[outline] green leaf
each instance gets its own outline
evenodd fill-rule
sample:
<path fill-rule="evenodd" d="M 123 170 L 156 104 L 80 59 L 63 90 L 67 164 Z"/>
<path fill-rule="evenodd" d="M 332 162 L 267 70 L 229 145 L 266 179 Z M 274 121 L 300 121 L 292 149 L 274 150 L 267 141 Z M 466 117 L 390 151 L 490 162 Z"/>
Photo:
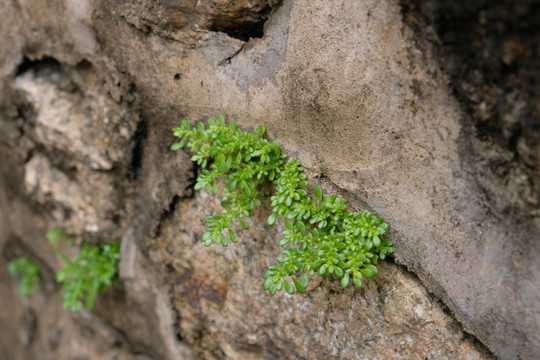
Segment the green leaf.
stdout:
<path fill-rule="evenodd" d="M 308 278 L 305 272 L 302 272 L 302 273 L 299 280 L 300 284 L 305 288 L 307 287 L 308 282 Z"/>
<path fill-rule="evenodd" d="M 303 294 L 306 293 L 306 290 L 304 286 L 298 281 L 294 278 L 293 277 L 293 282 L 298 292 Z"/>
<path fill-rule="evenodd" d="M 295 291 L 294 292 L 294 288 L 292 284 L 286 280 L 284 282 L 284 286 L 287 293 L 293 295 Z"/>
<path fill-rule="evenodd" d="M 235 232 L 231 229 L 228 230 L 229 234 L 229 237 L 232 243 L 237 242 L 237 236 Z"/>
<path fill-rule="evenodd" d="M 175 143 L 170 146 L 170 150 L 175 151 L 176 151 L 182 148 L 183 147 L 183 143 L 179 142 Z"/>
<path fill-rule="evenodd" d="M 218 221 L 218 216 L 214 215 L 210 215 L 212 216 L 206 216 L 204 219 L 205 222 L 208 223 L 216 223 L 214 222 Z"/>
<path fill-rule="evenodd" d="M 282 247 L 286 245 L 289 241 L 287 238 L 282 238 L 278 243 L 278 245 Z"/>
<path fill-rule="evenodd" d="M 204 233 L 202 241 L 203 241 L 205 246 L 207 247 L 211 245 L 213 241 L 212 235 L 209 233 Z"/>
<path fill-rule="evenodd" d="M 272 213 L 272 215 L 271 213 L 267 220 L 267 224 L 270 226 L 271 226 L 275 223 L 277 216 L 277 214 L 276 213 Z"/>
<path fill-rule="evenodd" d="M 285 223 L 286 227 L 290 230 L 293 231 L 294 229 L 293 224 L 288 220 L 286 220 Z"/>
<path fill-rule="evenodd" d="M 242 219 L 239 220 L 241 226 L 243 230 L 247 230 L 249 229 L 249 225 Z"/>
<path fill-rule="evenodd" d="M 328 270 L 328 263 L 327 265 L 326 263 L 322 265 L 319 269 L 319 274 L 322 276 L 327 276 L 329 275 Z"/>
<path fill-rule="evenodd" d="M 228 246 L 227 239 L 223 233 L 220 233 L 219 237 L 220 243 L 223 247 L 227 247 Z"/>
<path fill-rule="evenodd" d="M 318 185 L 314 187 L 314 192 L 316 196 L 316 197 L 321 204 L 323 201 L 323 193 L 321 187 Z"/>
<path fill-rule="evenodd" d="M 369 264 L 370 265 L 365 265 L 365 267 L 359 270 L 366 276 L 366 277 L 371 278 L 375 276 L 378 272 L 377 268 L 373 265 Z"/>
<path fill-rule="evenodd" d="M 347 275 L 342 278 L 340 283 L 342 288 L 346 289 L 348 286 L 350 277 L 348 276 L 350 275 Z"/>
<path fill-rule="evenodd" d="M 273 279 L 270 277 L 266 279 L 263 284 L 263 290 L 269 290 L 272 283 L 273 283 Z"/>

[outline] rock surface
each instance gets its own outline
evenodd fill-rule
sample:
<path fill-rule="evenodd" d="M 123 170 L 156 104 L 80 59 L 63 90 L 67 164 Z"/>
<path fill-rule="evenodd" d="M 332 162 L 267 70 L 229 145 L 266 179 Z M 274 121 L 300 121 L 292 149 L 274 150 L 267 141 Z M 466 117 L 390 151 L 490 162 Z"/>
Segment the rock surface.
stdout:
<path fill-rule="evenodd" d="M 501 359 L 533 359 L 540 351 L 540 288 L 537 279 L 540 274 L 540 200 L 538 138 L 538 66 L 534 50 L 523 50 L 518 40 L 526 33 L 536 40 L 540 31 L 533 25 L 514 33 L 511 23 L 536 24 L 522 9 L 506 18 L 501 6 L 475 0 L 462 8 L 434 0 L 386 1 L 152 1 L 54 0 L 45 4 L 24 1 L 0 3 L 0 185 L 1 292 L 15 311 L 0 310 L 2 322 L 22 331 L 18 339 L 4 326 L 0 332 L 0 357 L 29 360 L 39 353 L 54 358 L 134 358 L 171 359 L 336 358 L 487 359 L 493 357 L 473 336 Z M 347 198 L 353 207 L 372 209 L 391 224 L 396 259 L 381 266 L 380 275 L 361 289 L 342 291 L 334 281 L 318 280 L 306 297 L 268 296 L 260 290 L 260 277 L 277 251 L 272 231 L 263 227 L 264 214 L 254 217 L 251 230 L 234 247 L 204 249 L 199 242 L 205 214 L 216 208 L 216 200 L 192 193 L 195 172 L 187 154 L 170 152 L 171 130 L 183 117 L 195 121 L 222 113 L 248 130 L 264 123 L 271 137 L 303 163 L 312 181 Z M 78 317 L 46 310 L 61 307 L 53 275 L 60 265 L 44 239 L 45 232 L 58 223 L 80 239 L 97 242 L 123 238 L 119 287 L 99 300 L 94 313 Z M 22 301 L 16 298 L 3 263 L 20 254 L 31 255 L 45 270 L 37 297 Z M 459 52 L 453 42 L 457 22 L 490 44 L 482 56 L 471 56 L 483 46 L 475 42 Z M 492 44 L 489 24 L 496 23 L 504 40 L 500 48 Z M 52 327 L 68 336 L 54 341 Z M 75 354 L 75 342 L 84 341 L 85 350 Z M 525 8 L 534 9 L 538 2 L 526 1 Z M 504 65 L 485 65 L 492 57 Z M 29 321 L 38 332 L 29 336 Z"/>
<path fill-rule="evenodd" d="M 180 200 L 175 210 L 163 221 L 159 235 L 151 247 L 150 257 L 163 266 L 176 312 L 179 336 L 191 345 L 195 358 L 214 359 L 280 359 L 284 358 L 307 359 L 335 358 L 346 359 L 485 359 L 492 358 L 468 336 L 464 334 L 458 322 L 450 316 L 448 310 L 419 283 L 417 278 L 392 262 L 380 264 L 380 276 L 366 281 L 362 289 L 350 288 L 343 292 L 338 281 L 316 277 L 310 283 L 306 296 L 288 295 L 283 291 L 271 297 L 261 290 L 263 274 L 281 252 L 274 239 L 279 237 L 278 230 L 283 224 L 270 229 L 263 225 L 270 211 L 265 209 L 256 213 L 249 232 L 240 232 L 239 242 L 224 249 L 214 246 L 207 248 L 197 240 L 206 230 L 204 216 L 220 210 L 219 199 L 198 193 L 193 199 Z"/>

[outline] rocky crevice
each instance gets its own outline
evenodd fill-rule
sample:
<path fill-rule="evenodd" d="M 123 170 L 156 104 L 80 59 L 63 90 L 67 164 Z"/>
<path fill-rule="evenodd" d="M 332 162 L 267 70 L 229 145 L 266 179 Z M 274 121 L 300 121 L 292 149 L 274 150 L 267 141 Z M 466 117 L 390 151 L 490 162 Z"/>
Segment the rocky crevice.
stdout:
<path fill-rule="evenodd" d="M 179 40 L 185 39 L 184 35 L 191 30 L 200 31 L 222 32 L 233 38 L 244 42 L 249 40 L 264 37 L 264 25 L 271 15 L 281 4 L 281 0 L 222 1 L 212 1 L 208 0 L 194 1 L 161 0 L 154 3 L 133 4 L 132 2 L 122 2 L 119 6 L 120 12 L 127 21 L 145 34 L 152 32 L 164 37 Z"/>

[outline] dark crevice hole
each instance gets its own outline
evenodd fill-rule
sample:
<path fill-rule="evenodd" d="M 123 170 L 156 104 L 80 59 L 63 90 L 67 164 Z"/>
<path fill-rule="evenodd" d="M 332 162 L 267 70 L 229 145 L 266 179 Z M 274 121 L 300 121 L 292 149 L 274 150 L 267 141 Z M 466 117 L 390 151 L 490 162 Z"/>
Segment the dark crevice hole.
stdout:
<path fill-rule="evenodd" d="M 251 38 L 262 38 L 264 34 L 264 24 L 266 20 L 265 18 L 263 21 L 247 26 L 239 28 L 228 28 L 222 27 L 215 25 L 208 30 L 213 31 L 218 31 L 223 32 L 230 36 L 230 37 L 238 39 L 247 42 Z"/>
<path fill-rule="evenodd" d="M 45 57 L 39 60 L 32 60 L 27 57 L 24 57 L 22 62 L 18 67 L 16 72 L 16 76 L 23 74 L 29 70 L 34 69 L 38 70 L 44 68 L 48 68 L 59 69 L 62 64 L 55 59 L 51 57 Z"/>
<path fill-rule="evenodd" d="M 143 153 L 144 141 L 147 137 L 148 131 L 147 127 L 147 123 L 145 119 L 141 117 L 141 118 L 137 125 L 133 140 L 135 144 L 132 151 L 131 168 L 131 176 L 133 180 L 137 180 L 138 172 L 142 164 Z"/>
<path fill-rule="evenodd" d="M 280 0 L 269 0 L 257 10 L 249 9 L 238 9 L 238 12 L 233 16 L 225 12 L 212 18 L 212 23 L 207 30 L 213 31 L 217 31 L 225 33 L 231 37 L 244 41 L 249 41 L 250 38 L 262 38 L 264 35 L 264 26 L 266 22 L 270 17 L 283 2 Z"/>
<path fill-rule="evenodd" d="M 161 234 L 161 230 L 163 223 L 173 215 L 176 209 L 177 205 L 180 201 L 183 198 L 177 195 L 175 195 L 169 204 L 168 208 L 163 210 L 160 216 L 159 222 L 155 228 L 154 233 L 154 238 L 158 238 Z"/>

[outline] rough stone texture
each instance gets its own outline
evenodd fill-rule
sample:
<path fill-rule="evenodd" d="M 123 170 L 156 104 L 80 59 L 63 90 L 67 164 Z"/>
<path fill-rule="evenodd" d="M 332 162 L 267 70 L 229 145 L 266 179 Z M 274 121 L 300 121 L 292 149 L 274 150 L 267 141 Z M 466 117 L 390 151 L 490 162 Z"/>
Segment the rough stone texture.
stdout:
<path fill-rule="evenodd" d="M 123 360 L 149 360 L 146 356 L 134 356 L 129 350 L 122 335 L 110 327 L 106 326 L 99 318 L 89 313 L 84 313 L 79 316 L 74 316 L 61 310 L 60 293 L 53 288 L 41 288 L 37 294 L 30 298 L 23 301 L 17 297 L 14 285 L 5 267 L 0 268 L 0 290 L 2 294 L 2 304 L 9 304 L 9 311 L 1 311 L 0 316 L 2 326 L 0 346 L 0 358 L 16 360 L 23 359 L 53 359 L 66 360 L 70 359 Z M 8 324 L 18 326 L 5 329 Z M 46 285 L 53 285 L 52 281 Z"/>
<path fill-rule="evenodd" d="M 98 353 L 120 349 L 130 356 L 142 354 L 154 359 L 195 358 L 356 358 L 491 358 L 460 326 L 503 359 L 533 359 L 540 351 L 540 290 L 537 279 L 540 274 L 538 155 L 538 83 L 536 50 L 520 50 L 519 43 L 504 35 L 503 47 L 487 46 L 486 54 L 472 58 L 483 42 L 458 53 L 451 37 L 459 33 L 451 25 L 439 23 L 442 15 L 469 24 L 469 33 L 494 38 L 468 16 L 488 7 L 486 19 L 504 19 L 502 7 L 476 2 L 463 10 L 441 1 L 239 1 L 235 2 L 56 0 L 45 3 L 24 0 L 0 3 L 0 173 L 0 225 L 1 265 L 17 254 L 28 253 L 47 269 L 44 284 L 53 284 L 53 273 L 60 265 L 42 237 L 57 222 L 79 237 L 101 242 L 122 237 L 121 288 L 99 301 L 95 312 L 107 332 L 122 334 Z M 275 254 L 273 235 L 258 227 L 235 247 L 203 249 L 196 238 L 202 232 L 201 215 L 216 206 L 208 198 L 192 197 L 193 167 L 187 154 L 167 151 L 172 140 L 169 129 L 184 117 L 194 121 L 222 113 L 247 129 L 263 124 L 288 153 L 301 159 L 312 180 L 345 196 L 353 206 L 372 209 L 391 224 L 397 262 L 381 265 L 381 274 L 361 290 L 341 291 L 335 282 L 320 280 L 307 297 L 267 296 L 260 290 L 260 276 Z M 68 340 L 54 348 L 37 341 L 17 342 L 8 330 L 0 330 L 1 351 L 10 358 L 28 359 L 39 349 L 54 358 L 71 352 Z M 25 309 L 12 294 L 5 299 L 18 311 L 0 314 L 12 328 L 25 329 Z M 476 66 L 492 56 L 513 70 L 492 82 L 481 81 L 482 76 L 498 74 L 501 67 Z M 74 338 L 84 326 L 78 317 L 64 316 Z M 38 293 L 57 307 L 58 289 Z M 34 314 L 45 312 L 46 301 L 31 300 Z M 4 272 L 2 286 L 2 295 L 14 288 Z M 528 25 L 536 22 L 520 12 L 514 18 Z M 38 327 L 50 322 L 36 314 Z M 534 25 L 526 33 L 538 38 Z"/>
<path fill-rule="evenodd" d="M 204 216 L 220 210 L 219 199 L 198 193 L 194 199 L 180 200 L 174 212 L 168 214 L 150 251 L 150 257 L 162 265 L 166 272 L 174 307 L 178 314 L 179 336 L 191 345 L 193 353 L 197 358 L 212 359 L 330 359 L 490 359 L 489 355 L 474 343 L 444 306 L 419 283 L 417 278 L 391 262 L 380 265 L 380 275 L 371 281 L 367 281 L 362 289 L 350 288 L 344 292 L 336 281 L 317 277 L 309 284 L 307 296 L 291 296 L 283 292 L 271 297 L 261 291 L 262 277 L 267 268 L 281 252 L 274 240 L 279 236 L 276 228 L 268 228 L 263 224 L 270 212 L 268 208 L 256 213 L 249 232 L 242 232 L 238 243 L 225 248 L 215 247 L 206 248 L 197 240 L 205 230 Z"/>
<path fill-rule="evenodd" d="M 151 31 L 180 40 L 184 37 L 189 30 L 196 29 L 201 29 L 224 32 L 233 37 L 246 40 L 252 37 L 261 37 L 263 33 L 263 25 L 273 10 L 280 4 L 282 0 L 241 0 L 237 1 L 211 0 L 161 0 L 157 2 L 145 2 L 136 4 L 130 1 L 124 1 L 119 7 L 120 13 L 134 25 L 140 29 L 147 32 Z"/>

